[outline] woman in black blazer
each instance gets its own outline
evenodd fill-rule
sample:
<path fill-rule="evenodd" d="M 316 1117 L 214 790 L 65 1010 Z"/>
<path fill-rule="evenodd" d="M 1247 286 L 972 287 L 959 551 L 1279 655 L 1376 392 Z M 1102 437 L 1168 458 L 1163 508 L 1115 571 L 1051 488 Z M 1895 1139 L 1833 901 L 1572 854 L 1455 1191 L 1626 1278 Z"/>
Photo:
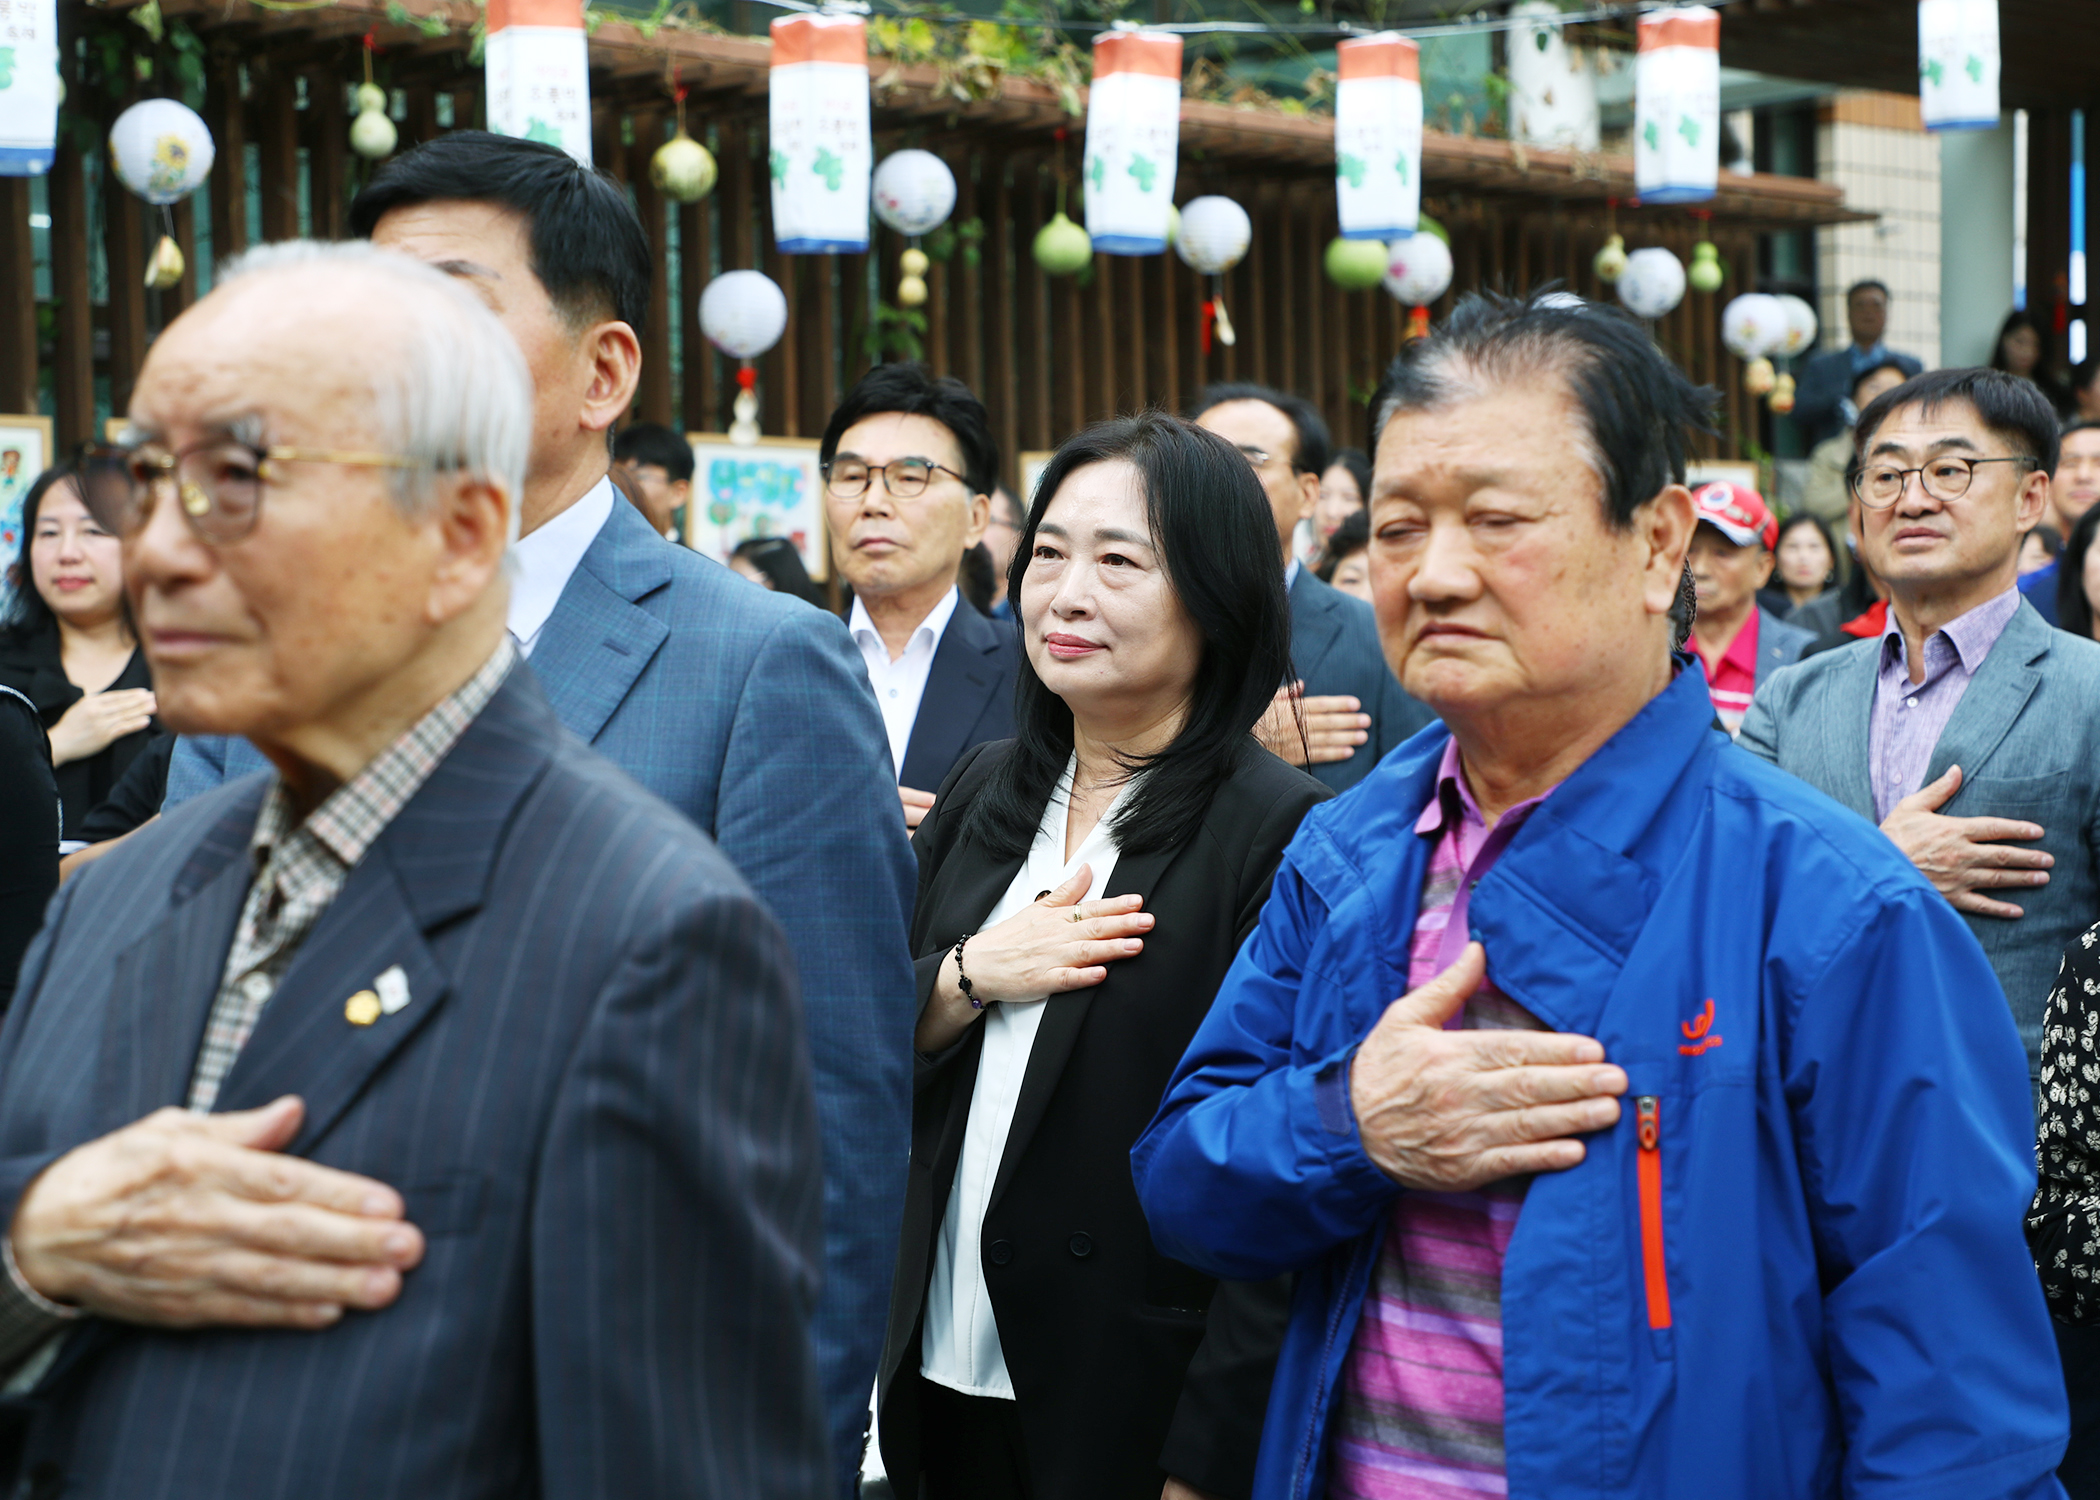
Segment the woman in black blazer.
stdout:
<path fill-rule="evenodd" d="M 1218 1283 L 1154 1249 L 1133 1187 L 1128 1156 L 1265 898 L 1285 845 L 1326 788 L 1258 747 L 1250 732 L 1289 670 L 1289 608 L 1270 510 L 1246 460 L 1219 437 L 1156 414 L 1102 425 L 1066 443 L 1043 474 L 1008 579 L 1023 637 L 1014 740 L 977 747 L 952 770 L 915 840 L 922 871 L 913 933 L 921 999 L 913 1155 L 878 1414 L 883 1461 L 900 1500 L 1119 1500 L 1248 1495 L 1288 1289 Z"/>

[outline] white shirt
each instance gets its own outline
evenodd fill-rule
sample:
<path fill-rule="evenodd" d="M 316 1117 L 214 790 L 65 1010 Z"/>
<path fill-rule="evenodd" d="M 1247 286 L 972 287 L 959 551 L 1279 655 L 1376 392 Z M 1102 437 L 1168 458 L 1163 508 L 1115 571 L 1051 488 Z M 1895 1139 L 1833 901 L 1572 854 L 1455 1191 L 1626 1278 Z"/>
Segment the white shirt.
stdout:
<path fill-rule="evenodd" d="M 901 769 L 935 654 L 959 601 L 959 591 L 952 586 L 912 633 L 901 656 L 893 661 L 861 598 L 855 597 L 849 623 L 850 632 L 861 651 L 883 716 L 895 772 L 901 782 Z"/>
<path fill-rule="evenodd" d="M 982 1018 L 983 1042 L 960 1160 L 941 1225 L 928 1292 L 921 1349 L 923 1378 L 972 1396 L 1014 1399 L 980 1258 L 983 1224 L 1035 1039 L 1049 997 L 991 1004 Z M 1033 847 L 1014 879 L 983 925 L 988 928 L 1020 911 L 1044 891 L 1061 885 L 1082 865 L 1090 866 L 1091 882 L 1085 900 L 1099 899 L 1117 863 L 1118 853 L 1110 832 L 1113 813 L 1130 786 L 1127 782 L 1069 860 L 1063 858 L 1073 766 L 1069 763 L 1045 810 Z"/>
<path fill-rule="evenodd" d="M 507 625 L 523 654 L 529 656 L 580 560 L 609 519 L 618 494 L 609 478 L 604 478 L 574 504 L 513 544 L 509 551 L 512 573 Z"/>

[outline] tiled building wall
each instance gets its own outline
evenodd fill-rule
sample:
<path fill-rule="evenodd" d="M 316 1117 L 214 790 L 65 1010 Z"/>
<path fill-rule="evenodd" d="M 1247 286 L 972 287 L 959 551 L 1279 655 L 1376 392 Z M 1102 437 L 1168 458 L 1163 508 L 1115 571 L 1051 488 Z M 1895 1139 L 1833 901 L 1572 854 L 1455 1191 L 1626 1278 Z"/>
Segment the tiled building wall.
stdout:
<path fill-rule="evenodd" d="M 1919 356 L 1930 369 L 1940 361 L 1940 232 L 1941 190 L 1938 139 L 1922 130 L 1916 97 L 1849 90 L 1830 99 L 1820 113 L 1817 147 L 1818 177 L 1843 185 L 1848 206 L 1882 215 L 1877 222 L 1841 225 L 1818 230 L 1819 308 L 1825 348 L 1841 346 L 1847 340 L 1844 289 L 1862 279 L 1880 279 L 1892 289 L 1889 347 Z"/>

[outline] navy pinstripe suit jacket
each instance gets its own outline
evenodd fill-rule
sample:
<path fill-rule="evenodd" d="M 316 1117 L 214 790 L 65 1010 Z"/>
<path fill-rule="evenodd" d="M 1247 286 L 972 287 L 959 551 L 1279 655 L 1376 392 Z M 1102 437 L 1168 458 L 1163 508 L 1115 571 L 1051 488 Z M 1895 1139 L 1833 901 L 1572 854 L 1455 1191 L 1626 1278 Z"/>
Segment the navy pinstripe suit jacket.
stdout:
<path fill-rule="evenodd" d="M 780 929 L 706 837 L 561 728 L 523 664 L 354 870 L 293 961 L 221 1091 L 220 1109 L 252 1108 L 290 1091 L 307 1102 L 294 1153 L 395 1184 L 429 1245 L 395 1305 L 322 1332 L 164 1331 L 88 1321 L 34 1394 L 22 1460 L 35 1492 L 109 1500 L 369 1500 L 373 1497 L 814 1497 L 827 1491 L 828 1446 L 808 1328 L 821 1266 L 821 1173 L 809 1067 L 790 954 Z M 183 1098 L 250 874 L 246 849 L 268 778 L 244 777 L 172 812 L 63 889 L 29 958 L 0 1042 L 0 1223 L 35 1174 L 62 1152 Z M 397 963 L 409 977 L 409 1005 L 365 1028 L 346 1021 L 345 999 Z"/>

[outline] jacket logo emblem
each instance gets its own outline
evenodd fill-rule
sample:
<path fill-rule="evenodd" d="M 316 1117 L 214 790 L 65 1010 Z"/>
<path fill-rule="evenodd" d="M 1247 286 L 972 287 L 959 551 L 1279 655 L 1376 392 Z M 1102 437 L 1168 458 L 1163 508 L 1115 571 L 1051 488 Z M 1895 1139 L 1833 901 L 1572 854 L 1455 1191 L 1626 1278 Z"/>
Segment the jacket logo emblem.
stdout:
<path fill-rule="evenodd" d="M 1725 1038 L 1712 1032 L 1715 1016 L 1715 1001 L 1709 997 L 1695 1020 L 1680 1022 L 1680 1029 L 1687 1042 L 1677 1048 L 1682 1056 L 1697 1056 L 1722 1045 Z"/>

